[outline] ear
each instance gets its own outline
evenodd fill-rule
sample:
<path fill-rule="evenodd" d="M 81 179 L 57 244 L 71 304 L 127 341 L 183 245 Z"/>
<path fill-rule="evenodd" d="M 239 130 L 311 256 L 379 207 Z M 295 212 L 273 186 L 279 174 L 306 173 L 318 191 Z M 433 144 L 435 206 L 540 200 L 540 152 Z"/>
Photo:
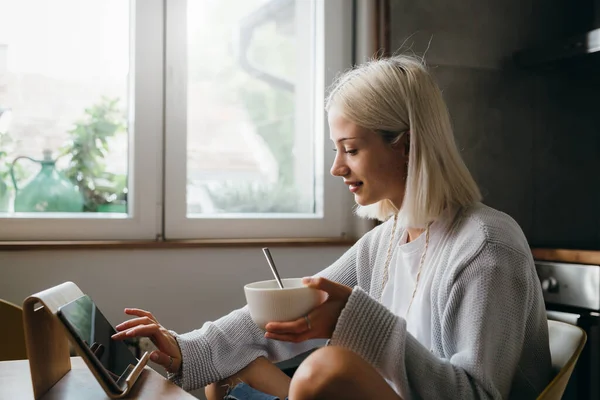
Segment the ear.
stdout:
<path fill-rule="evenodd" d="M 410 131 L 406 131 L 406 133 L 402 136 L 398 142 L 392 145 L 393 149 L 402 153 L 403 156 L 408 156 L 410 147 Z"/>

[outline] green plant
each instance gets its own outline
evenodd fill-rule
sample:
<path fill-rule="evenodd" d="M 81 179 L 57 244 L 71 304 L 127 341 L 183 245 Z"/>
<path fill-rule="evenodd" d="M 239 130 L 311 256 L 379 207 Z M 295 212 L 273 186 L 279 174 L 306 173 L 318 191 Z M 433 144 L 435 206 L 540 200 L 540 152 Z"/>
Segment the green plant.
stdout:
<path fill-rule="evenodd" d="M 118 134 L 126 132 L 126 120 L 124 112 L 119 108 L 119 99 L 111 99 L 103 97 L 100 102 L 85 110 L 83 119 L 76 122 L 74 128 L 68 132 L 70 137 L 69 143 L 61 149 L 61 156 L 69 156 L 68 167 L 63 172 L 73 183 L 79 187 L 84 196 L 84 211 L 93 212 L 97 211 L 99 205 L 110 203 L 119 200 L 123 200 L 126 192 L 126 176 L 113 174 L 106 171 L 104 159 L 109 150 L 109 139 Z"/>
<path fill-rule="evenodd" d="M 7 186 L 9 191 L 13 191 L 12 179 L 11 181 L 10 171 L 12 163 L 12 159 L 7 158 L 10 151 L 12 152 L 13 140 L 9 132 L 0 132 L 0 181 L 3 181 Z M 17 181 L 21 181 L 26 175 L 22 166 L 17 163 L 14 167 L 14 174 Z"/>
<path fill-rule="evenodd" d="M 6 149 L 12 141 L 12 140 L 8 132 L 0 132 L 0 181 L 5 181 L 3 182 L 8 183 L 10 179 L 10 164 L 7 159 L 8 154 Z"/>
<path fill-rule="evenodd" d="M 6 160 L 7 154 L 8 153 L 0 149 L 0 181 L 7 183 L 10 175 L 9 170 L 10 170 L 10 166 L 8 162 Z"/>

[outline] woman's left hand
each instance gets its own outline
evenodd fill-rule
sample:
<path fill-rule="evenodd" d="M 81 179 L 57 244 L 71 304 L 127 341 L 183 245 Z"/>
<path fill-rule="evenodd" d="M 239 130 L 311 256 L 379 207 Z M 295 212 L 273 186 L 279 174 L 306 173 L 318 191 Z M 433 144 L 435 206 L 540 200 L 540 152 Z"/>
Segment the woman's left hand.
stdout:
<path fill-rule="evenodd" d="M 294 321 L 286 322 L 271 322 L 266 325 L 266 330 L 265 337 L 271 339 L 296 343 L 311 339 L 327 339 L 331 338 L 341 312 L 345 306 L 348 299 L 352 292 L 352 288 L 329 280 L 321 277 L 315 277 L 311 278 L 304 278 L 303 282 L 306 286 L 326 292 L 328 296 L 326 301 L 311 311 L 306 317 L 302 317 Z"/>

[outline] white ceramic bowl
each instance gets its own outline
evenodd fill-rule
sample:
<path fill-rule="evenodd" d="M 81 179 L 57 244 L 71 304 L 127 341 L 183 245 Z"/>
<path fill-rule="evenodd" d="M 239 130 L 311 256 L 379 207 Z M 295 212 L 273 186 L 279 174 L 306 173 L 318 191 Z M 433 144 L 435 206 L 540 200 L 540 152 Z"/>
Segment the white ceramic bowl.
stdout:
<path fill-rule="evenodd" d="M 245 285 L 244 290 L 251 317 L 258 327 L 264 330 L 265 325 L 269 322 L 282 322 L 295 320 L 307 314 L 317 306 L 321 304 L 325 297 L 325 293 L 319 290 L 303 286 L 301 278 L 282 279 L 284 288 L 280 289 L 276 280 L 261 281 Z"/>

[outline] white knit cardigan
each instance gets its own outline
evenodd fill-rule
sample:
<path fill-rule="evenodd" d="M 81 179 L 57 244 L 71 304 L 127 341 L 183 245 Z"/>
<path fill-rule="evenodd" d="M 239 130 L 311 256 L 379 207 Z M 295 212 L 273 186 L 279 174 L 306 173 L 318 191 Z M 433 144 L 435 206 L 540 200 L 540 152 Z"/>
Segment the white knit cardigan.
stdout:
<path fill-rule="evenodd" d="M 453 214 L 438 231 L 437 247 L 429 249 L 427 268 L 435 269 L 431 293 L 431 349 L 426 348 L 407 332 L 405 320 L 391 312 L 377 301 L 381 293 L 383 273 L 393 221 L 387 221 L 366 234 L 338 260 L 319 275 L 354 288 L 339 318 L 330 343 L 354 351 L 376 368 L 382 376 L 392 382 L 404 399 L 474 399 L 535 398 L 551 379 L 551 363 L 544 303 L 532 256 L 523 232 L 515 221 L 507 215 L 479 203 Z M 265 339 L 264 334 L 251 320 L 248 310 L 245 306 L 215 321 L 205 323 L 202 328 L 182 335 L 175 334 L 183 356 L 182 368 L 179 374 L 169 376 L 173 381 L 187 390 L 199 388 L 232 375 L 260 356 L 276 362 L 288 359 L 323 342 L 314 340 L 296 344 Z"/>

